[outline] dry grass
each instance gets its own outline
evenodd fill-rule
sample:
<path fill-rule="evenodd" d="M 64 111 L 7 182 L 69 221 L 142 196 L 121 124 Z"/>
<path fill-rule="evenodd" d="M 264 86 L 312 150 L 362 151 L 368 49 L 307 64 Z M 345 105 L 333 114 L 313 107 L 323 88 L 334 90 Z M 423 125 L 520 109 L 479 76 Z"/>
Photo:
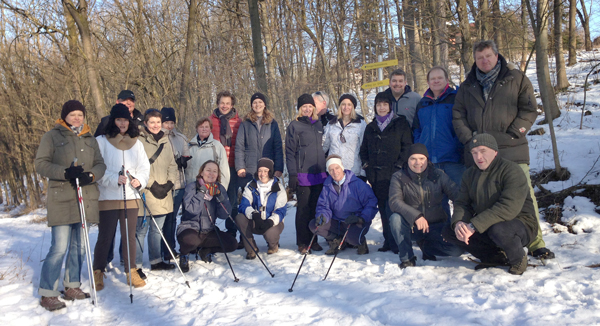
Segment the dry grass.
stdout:
<path fill-rule="evenodd" d="M 36 216 L 36 217 L 32 219 L 29 223 L 32 224 L 40 224 L 47 223 L 47 216 Z"/>
<path fill-rule="evenodd" d="M 30 260 L 33 249 L 32 248 L 26 258 L 23 252 L 21 251 L 20 255 L 15 258 L 17 258 L 14 264 L 5 270 L 0 272 L 0 280 L 8 280 L 10 284 L 16 281 L 23 281 L 27 276 L 29 269 L 25 266 Z M 4 255 L 0 256 L 1 257 L 5 257 L 13 252 L 8 250 Z"/>

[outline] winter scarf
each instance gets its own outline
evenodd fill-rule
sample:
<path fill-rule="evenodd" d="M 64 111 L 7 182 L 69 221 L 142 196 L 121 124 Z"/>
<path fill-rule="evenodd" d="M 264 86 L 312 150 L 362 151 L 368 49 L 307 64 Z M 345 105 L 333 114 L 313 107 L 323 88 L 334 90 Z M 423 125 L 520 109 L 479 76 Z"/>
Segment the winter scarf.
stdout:
<path fill-rule="evenodd" d="M 235 116 L 236 112 L 234 108 L 228 113 L 224 115 L 217 107 L 214 112 L 216 116 L 220 119 L 220 141 L 223 146 L 231 146 L 232 142 L 232 137 L 233 133 L 230 125 L 229 120 Z"/>
<path fill-rule="evenodd" d="M 197 140 L 199 148 L 200 147 L 206 143 L 208 140 L 208 136 L 206 139 L 202 140 L 198 134 L 197 136 Z"/>
<path fill-rule="evenodd" d="M 257 186 L 260 197 L 260 201 L 263 207 L 266 206 L 267 200 L 267 194 L 271 191 L 274 180 L 275 179 L 270 179 L 267 183 L 263 183 L 259 180 L 257 180 Z M 265 210 L 260 210 L 261 212 L 261 218 L 266 221 L 266 214 Z"/>
<path fill-rule="evenodd" d="M 164 132 L 162 130 L 155 134 L 154 134 L 147 129 L 149 128 L 145 128 L 146 132 L 147 132 L 151 135 L 152 135 L 156 142 L 157 140 L 157 142 L 164 136 Z"/>
<path fill-rule="evenodd" d="M 68 129 L 72 130 L 78 136 L 80 136 L 88 132 L 91 132 L 91 128 L 86 124 L 84 123 L 77 131 L 69 124 L 64 120 L 62 119 L 57 119 L 55 122 L 55 123 L 63 126 Z"/>
<path fill-rule="evenodd" d="M 200 176 L 197 180 L 198 184 L 202 187 L 206 187 L 207 191 L 204 195 L 204 199 L 208 201 L 212 200 L 213 196 L 221 194 L 220 193 L 219 187 L 217 183 L 205 183 L 205 182 Z"/>
<path fill-rule="evenodd" d="M 495 67 L 490 71 L 486 75 L 477 68 L 476 71 L 476 76 L 479 83 L 483 87 L 483 92 L 484 100 L 487 101 L 491 89 L 495 82 L 497 78 L 501 68 L 501 64 L 499 60 Z"/>
<path fill-rule="evenodd" d="M 389 124 L 395 115 L 393 112 L 391 112 L 384 116 L 382 116 L 376 115 L 377 123 L 377 124 L 381 131 L 383 131 Z"/>
<path fill-rule="evenodd" d="M 128 150 L 134 146 L 137 140 L 137 136 L 136 138 L 132 138 L 128 135 L 126 134 L 124 135 L 118 134 L 114 137 L 110 138 L 106 136 L 107 141 L 112 145 L 119 150 Z"/>

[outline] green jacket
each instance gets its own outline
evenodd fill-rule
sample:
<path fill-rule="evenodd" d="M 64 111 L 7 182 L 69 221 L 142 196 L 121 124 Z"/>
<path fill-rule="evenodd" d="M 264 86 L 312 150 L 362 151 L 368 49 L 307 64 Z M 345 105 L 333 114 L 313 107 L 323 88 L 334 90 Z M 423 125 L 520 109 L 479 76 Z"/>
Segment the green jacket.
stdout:
<path fill-rule="evenodd" d="M 53 129 L 44 134 L 38 148 L 35 160 L 35 166 L 37 173 L 49 179 L 47 193 L 47 214 L 48 226 L 66 225 L 80 222 L 80 215 L 76 192 L 64 177 L 65 169 L 69 167 L 76 157 L 78 161 L 78 165 L 82 165 L 85 172 L 90 172 L 94 174 L 94 182 L 89 185 L 82 187 L 82 194 L 86 217 L 88 223 L 98 223 L 98 203 L 99 191 L 96 182 L 102 178 L 106 169 L 97 141 L 92 135 L 89 126 L 85 125 L 79 136 L 74 134 L 60 118 Z"/>
<path fill-rule="evenodd" d="M 485 171 L 480 170 L 477 166 L 470 167 L 463 175 L 459 194 L 457 199 L 454 203 L 454 210 L 452 218 L 452 229 L 460 221 L 473 224 L 477 231 L 481 233 L 486 232 L 488 228 L 497 223 L 511 220 L 516 218 L 522 221 L 526 227 L 531 241 L 536 237 L 538 224 L 536 220 L 534 207 L 526 177 L 521 168 L 515 163 L 497 156 Z"/>

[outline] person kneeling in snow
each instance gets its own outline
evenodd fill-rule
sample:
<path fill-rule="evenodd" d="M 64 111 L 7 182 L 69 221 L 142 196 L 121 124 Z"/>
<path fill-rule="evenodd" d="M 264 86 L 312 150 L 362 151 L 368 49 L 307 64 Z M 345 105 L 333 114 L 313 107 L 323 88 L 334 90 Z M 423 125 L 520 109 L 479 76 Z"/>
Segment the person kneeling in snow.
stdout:
<path fill-rule="evenodd" d="M 239 213 L 236 217 L 236 223 L 239 229 L 248 239 L 250 243 L 242 237 L 243 244 L 247 253 L 246 259 L 255 259 L 258 248 L 253 238 L 253 234 L 259 234 L 263 236 L 268 245 L 268 249 L 267 254 L 272 254 L 277 252 L 279 248 L 279 242 L 280 236 L 284 228 L 283 222 L 286 212 L 287 195 L 283 186 L 279 183 L 279 179 L 274 176 L 274 161 L 268 158 L 262 158 L 258 161 L 257 170 L 253 180 L 248 183 L 244 188 L 243 195 L 238 209 Z"/>
<path fill-rule="evenodd" d="M 412 241 L 416 241 L 417 245 L 421 248 L 423 255 L 423 260 L 436 260 L 436 256 L 460 256 L 463 251 L 459 247 L 444 241 L 441 235 L 442 230 L 449 221 L 449 217 L 443 207 L 444 194 L 453 201 L 457 199 L 458 189 L 456 185 L 443 170 L 435 168 L 429 160 L 429 156 L 426 146 L 417 142 L 410 147 L 408 160 L 401 169 L 392 175 L 390 186 L 389 206 L 393 213 L 390 217 L 390 224 L 391 232 L 399 248 L 400 268 L 404 268 L 416 265 L 416 258 L 412 249 Z"/>
<path fill-rule="evenodd" d="M 450 227 L 444 229 L 443 236 L 449 242 L 457 245 L 480 259 L 482 263 L 474 268 L 478 269 L 493 266 L 510 266 L 508 273 L 519 275 L 523 274 L 527 267 L 527 257 L 523 249 L 536 237 L 538 225 L 527 180 L 518 164 L 497 156 L 499 147 L 493 135 L 481 133 L 473 137 L 467 144 L 476 164 L 465 172 L 462 179 L 459 196 L 454 203 L 454 210 Z"/>
<path fill-rule="evenodd" d="M 316 219 L 312 220 L 309 225 L 312 232 L 324 237 L 327 241 L 330 247 L 325 254 L 330 255 L 335 254 L 343 238 L 344 234 L 348 231 L 345 241 L 358 247 L 358 255 L 369 253 L 365 236 L 377 211 L 377 200 L 371 188 L 363 181 L 356 177 L 352 171 L 344 169 L 340 155 L 331 155 L 327 158 L 326 165 L 329 175 L 325 181 L 323 188 L 318 200 L 316 210 Z"/>

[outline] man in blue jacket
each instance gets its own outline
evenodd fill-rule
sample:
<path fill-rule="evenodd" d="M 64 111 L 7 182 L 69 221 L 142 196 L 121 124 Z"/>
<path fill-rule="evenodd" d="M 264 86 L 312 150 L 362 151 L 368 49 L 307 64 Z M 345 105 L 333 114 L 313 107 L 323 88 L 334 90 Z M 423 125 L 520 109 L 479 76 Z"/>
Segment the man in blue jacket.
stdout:
<path fill-rule="evenodd" d="M 365 236 L 368 231 L 372 221 L 377 213 L 377 199 L 369 186 L 357 177 L 349 170 L 344 170 L 340 155 L 331 155 L 327 158 L 326 165 L 329 175 L 325 181 L 323 188 L 317 203 L 316 218 L 310 222 L 309 226 L 312 232 L 324 237 L 331 248 L 324 254 L 333 255 L 339 246 L 346 231 L 348 231 L 345 241 L 359 248 L 357 252 L 360 255 L 369 253 Z"/>

